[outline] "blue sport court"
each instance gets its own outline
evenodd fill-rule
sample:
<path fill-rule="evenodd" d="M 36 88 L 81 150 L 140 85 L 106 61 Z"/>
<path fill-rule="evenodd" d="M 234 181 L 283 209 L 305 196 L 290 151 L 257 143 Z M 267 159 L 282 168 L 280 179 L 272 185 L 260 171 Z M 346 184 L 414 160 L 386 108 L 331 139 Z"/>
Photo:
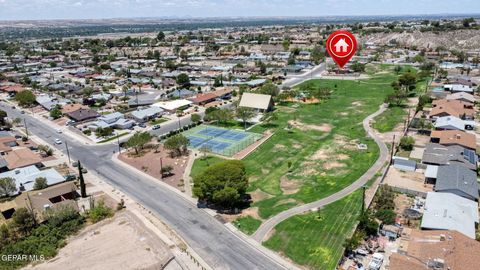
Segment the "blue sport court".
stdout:
<path fill-rule="evenodd" d="M 184 135 L 189 139 L 190 143 L 189 147 L 195 149 L 199 149 L 206 146 L 211 152 L 226 156 L 232 156 L 242 150 L 262 137 L 262 135 L 255 133 L 210 126 L 206 125 L 201 125 L 190 130 L 184 132 Z"/>

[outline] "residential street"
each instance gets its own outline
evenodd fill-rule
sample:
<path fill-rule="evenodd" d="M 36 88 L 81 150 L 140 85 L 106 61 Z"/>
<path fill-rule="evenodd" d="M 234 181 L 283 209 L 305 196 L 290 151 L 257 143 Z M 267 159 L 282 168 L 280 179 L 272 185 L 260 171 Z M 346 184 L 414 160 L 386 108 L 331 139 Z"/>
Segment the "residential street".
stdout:
<path fill-rule="evenodd" d="M 113 162 L 111 158 L 113 152 L 118 150 L 118 146 L 113 144 L 93 146 L 87 146 L 62 134 L 57 133 L 55 129 L 40 122 L 27 114 L 21 114 L 2 101 L 0 108 L 8 113 L 9 117 L 14 118 L 18 117 L 26 120 L 29 134 L 33 134 L 51 143 L 56 138 L 61 139 L 63 143 L 56 146 L 66 155 L 65 142 L 68 142 L 69 151 L 73 160 L 79 159 L 89 172 L 93 171 L 101 176 L 113 186 L 124 192 L 155 213 L 185 239 L 188 244 L 214 269 L 286 269 L 256 247 L 244 241 L 230 231 L 226 227 L 204 211 L 198 208 L 190 201 L 181 196 L 166 189 L 161 185 L 153 182 Z M 188 117 L 184 121 L 191 121 Z"/>

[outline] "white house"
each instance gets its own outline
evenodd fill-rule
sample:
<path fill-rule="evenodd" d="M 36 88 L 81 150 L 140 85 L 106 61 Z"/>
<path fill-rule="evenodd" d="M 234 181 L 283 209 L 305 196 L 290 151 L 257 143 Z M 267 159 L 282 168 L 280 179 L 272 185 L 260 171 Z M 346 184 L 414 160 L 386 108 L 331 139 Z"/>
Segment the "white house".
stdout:
<path fill-rule="evenodd" d="M 138 110 L 131 112 L 131 117 L 135 120 L 140 123 L 143 123 L 160 116 L 162 115 L 163 111 L 161 108 L 152 106 L 145 109 Z"/>
<path fill-rule="evenodd" d="M 474 91 L 470 86 L 459 84 L 445 84 L 444 86 L 444 90 L 447 91 L 449 91 L 453 93 L 456 92 L 462 92 L 473 93 Z"/>
<path fill-rule="evenodd" d="M 65 178 L 52 168 L 44 170 L 39 170 L 36 166 L 32 165 L 33 166 L 29 166 L 21 168 L 17 168 L 13 170 L 2 173 L 0 173 L 0 178 L 4 178 L 9 177 L 14 179 L 18 192 L 21 192 L 33 190 L 34 184 L 36 179 L 42 177 L 46 179 L 48 185 L 51 185 L 63 182 L 65 181 Z"/>
<path fill-rule="evenodd" d="M 435 122 L 435 129 L 442 130 L 460 130 L 464 131 L 465 129 L 465 122 L 461 119 L 457 117 L 453 116 L 446 116 L 442 117 L 439 117 Z"/>
<path fill-rule="evenodd" d="M 100 116 L 96 122 L 89 126 L 90 129 L 104 128 L 108 128 L 110 127 L 120 129 L 127 129 L 132 127 L 135 123 L 135 122 L 129 119 L 125 119 L 124 115 L 119 112 L 115 112 L 110 114 Z"/>

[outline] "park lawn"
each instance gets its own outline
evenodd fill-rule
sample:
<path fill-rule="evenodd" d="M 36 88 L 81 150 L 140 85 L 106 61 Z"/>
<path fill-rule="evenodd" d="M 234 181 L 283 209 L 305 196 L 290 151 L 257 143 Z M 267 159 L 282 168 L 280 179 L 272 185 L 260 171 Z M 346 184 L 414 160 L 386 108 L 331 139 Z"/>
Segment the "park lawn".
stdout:
<path fill-rule="evenodd" d="M 361 211 L 362 196 L 360 190 L 357 191 L 342 199 L 326 206 L 319 211 L 295 216 L 284 221 L 277 225 L 273 234 L 263 245 L 288 257 L 298 264 L 313 269 L 329 270 L 334 269 L 341 258 L 344 250 L 343 245 L 346 239 L 351 237 Z"/>
<path fill-rule="evenodd" d="M 202 157 L 198 157 L 194 162 L 191 170 L 190 175 L 192 178 L 204 171 L 206 168 L 222 161 L 224 161 L 224 159 L 214 156 L 207 156 L 206 158 Z"/>
<path fill-rule="evenodd" d="M 329 99 L 320 104 L 296 104 L 288 103 L 282 106 L 277 106 L 276 114 L 278 118 L 268 125 L 273 127 L 274 135 L 256 150 L 244 159 L 250 179 L 250 186 L 248 191 L 254 194 L 261 191 L 263 195 L 261 200 L 254 201 L 253 206 L 258 207 L 258 213 L 264 220 L 280 212 L 298 205 L 314 201 L 332 194 L 348 186 L 362 175 L 377 160 L 379 153 L 379 149 L 372 139 L 368 138 L 362 124 L 363 119 L 378 110 L 387 95 L 394 91 L 389 85 L 397 76 L 391 72 L 383 71 L 381 75 L 358 81 L 348 80 L 313 80 L 305 83 L 313 83 L 315 87 L 329 87 L 334 91 Z M 288 129 L 288 123 L 295 121 L 304 125 L 330 125 L 331 131 L 317 130 L 313 128 L 296 128 Z M 368 150 L 357 150 L 356 145 L 363 142 L 368 145 Z M 266 127 L 260 125 L 252 128 L 252 132 L 264 132 Z M 315 158 L 316 154 L 323 154 L 324 158 Z"/>
<path fill-rule="evenodd" d="M 262 221 L 254 218 L 255 217 L 249 216 L 244 216 L 237 219 L 233 222 L 233 225 L 246 234 L 251 235 L 257 230 L 260 225 L 261 225 Z"/>
<path fill-rule="evenodd" d="M 390 106 L 387 110 L 374 119 L 373 128 L 382 133 L 388 132 L 393 130 L 401 121 L 399 121 L 399 119 L 401 120 L 406 118 L 407 114 L 408 114 L 404 107 L 398 106 Z"/>

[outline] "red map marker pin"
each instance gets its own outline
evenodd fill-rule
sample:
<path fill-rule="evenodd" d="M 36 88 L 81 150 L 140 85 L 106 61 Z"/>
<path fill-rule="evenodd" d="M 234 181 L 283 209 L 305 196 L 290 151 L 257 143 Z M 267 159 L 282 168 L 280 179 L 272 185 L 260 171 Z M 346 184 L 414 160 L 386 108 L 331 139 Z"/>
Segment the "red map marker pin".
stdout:
<path fill-rule="evenodd" d="M 339 30 L 332 33 L 328 38 L 326 44 L 327 50 L 329 54 L 332 58 L 337 64 L 342 69 L 345 65 L 352 57 L 355 53 L 357 49 L 357 42 L 353 34 L 347 31 L 343 30 Z"/>

